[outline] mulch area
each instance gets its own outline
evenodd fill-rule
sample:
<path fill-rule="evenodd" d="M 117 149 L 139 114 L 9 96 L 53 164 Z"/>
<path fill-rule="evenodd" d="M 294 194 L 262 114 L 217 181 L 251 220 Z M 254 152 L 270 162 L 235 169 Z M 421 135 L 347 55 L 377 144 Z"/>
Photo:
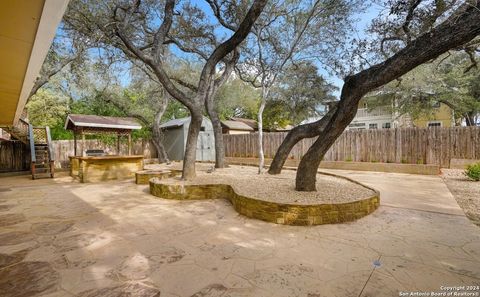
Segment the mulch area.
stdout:
<path fill-rule="evenodd" d="M 460 207 L 462 208 L 468 218 L 476 225 L 480 226 L 480 182 L 478 182 L 471 180 L 464 174 L 464 170 L 454 169 L 442 169 L 442 176 L 447 186 L 455 198 Z"/>

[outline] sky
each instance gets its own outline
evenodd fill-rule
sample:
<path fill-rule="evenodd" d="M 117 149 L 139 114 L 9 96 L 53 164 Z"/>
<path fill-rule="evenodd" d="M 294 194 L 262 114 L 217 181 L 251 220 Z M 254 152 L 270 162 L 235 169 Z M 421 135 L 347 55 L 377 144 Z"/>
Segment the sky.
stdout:
<path fill-rule="evenodd" d="M 373 18 L 378 15 L 381 8 L 378 6 L 372 5 L 363 12 L 357 14 L 352 18 L 356 20 L 354 27 L 356 28 L 356 33 L 360 39 L 365 37 L 365 30 L 368 26 Z M 321 67 L 323 66 L 318 63 L 319 73 L 339 89 L 333 94 L 338 97 L 343 83 L 342 78 L 329 74 L 326 70 Z M 125 65 L 118 65 L 116 66 L 124 70 L 119 73 L 119 81 L 123 86 L 127 86 L 130 82 L 129 65 L 125 63 Z M 202 0 L 194 0 L 193 2 L 204 11 L 208 18 L 212 20 L 216 24 L 216 20 L 207 2 Z M 215 31 L 219 36 L 227 38 L 233 33 L 226 29 L 220 27 Z M 192 57 L 192 55 L 186 54 L 184 53 L 174 46 L 172 46 L 171 50 L 176 56 Z M 91 50 L 92 55 L 98 55 L 98 50 Z M 61 32 L 57 32 L 57 34 L 61 34 Z"/>
<path fill-rule="evenodd" d="M 360 39 L 366 37 L 365 31 L 368 27 L 374 18 L 379 15 L 381 8 L 372 4 L 365 12 L 358 13 L 353 18 L 357 20 L 355 24 L 356 33 Z M 323 69 L 321 65 L 317 65 L 319 68 L 319 73 L 327 79 L 331 83 L 339 89 L 333 94 L 337 97 L 339 97 L 341 88 L 343 85 L 343 79 L 337 76 L 329 74 L 326 70 Z"/>

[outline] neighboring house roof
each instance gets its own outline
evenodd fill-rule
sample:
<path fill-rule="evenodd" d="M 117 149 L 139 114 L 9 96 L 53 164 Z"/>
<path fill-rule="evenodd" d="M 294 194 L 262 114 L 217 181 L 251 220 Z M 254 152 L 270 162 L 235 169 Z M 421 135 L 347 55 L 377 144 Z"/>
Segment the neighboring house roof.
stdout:
<path fill-rule="evenodd" d="M 244 123 L 239 121 L 225 120 L 226 121 L 221 121 L 221 123 L 222 125 L 230 130 L 249 131 L 254 131 L 254 129 L 248 125 Z"/>
<path fill-rule="evenodd" d="M 242 123 L 248 126 L 257 132 L 258 128 L 258 123 L 257 121 L 252 119 L 242 118 L 233 117 L 229 119 L 231 120 L 229 121 L 222 121 L 222 123 L 225 122 Z M 269 129 L 263 128 L 263 131 L 275 132 L 279 132 L 288 131 L 294 128 L 293 127 L 292 125 L 287 125 L 287 126 L 274 129 Z M 238 130 L 240 129 L 236 129 L 234 130 Z M 247 130 L 250 131 L 252 130 Z"/>
<path fill-rule="evenodd" d="M 258 124 L 256 120 L 243 118 L 231 117 L 230 120 L 238 122 L 240 122 L 244 123 L 254 129 L 258 129 Z"/>
<path fill-rule="evenodd" d="M 135 130 L 143 128 L 134 118 L 126 117 L 115 117 L 107 116 L 87 115 L 75 114 L 71 114 L 67 116 L 65 125 L 65 129 L 71 130 L 75 127 L 105 128 L 112 129 Z"/>
<path fill-rule="evenodd" d="M 191 119 L 191 117 L 184 117 L 186 118 L 175 119 L 168 121 L 160 125 L 160 128 L 165 129 L 175 128 L 180 127 L 187 123 L 190 123 Z M 202 127 L 204 126 L 206 122 L 210 122 L 210 121 L 207 117 L 203 116 Z"/>
<path fill-rule="evenodd" d="M 184 125 L 186 123 L 190 122 L 190 117 L 184 117 L 186 118 L 175 119 L 168 121 L 160 125 L 160 128 L 164 128 L 164 129 L 180 127 Z"/>

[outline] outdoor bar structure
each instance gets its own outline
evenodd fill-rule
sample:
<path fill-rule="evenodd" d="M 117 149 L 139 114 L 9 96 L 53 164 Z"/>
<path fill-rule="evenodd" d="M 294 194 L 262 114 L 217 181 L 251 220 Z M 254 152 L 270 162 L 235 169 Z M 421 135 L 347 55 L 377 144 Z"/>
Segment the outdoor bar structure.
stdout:
<path fill-rule="evenodd" d="M 143 155 L 132 155 L 132 150 L 131 131 L 141 129 L 141 125 L 133 118 L 114 117 L 90 115 L 81 115 L 71 114 L 66 117 L 65 129 L 74 131 L 74 155 L 69 157 L 71 167 L 70 172 L 71 176 L 79 178 L 81 182 L 94 182 L 134 177 L 136 171 L 143 170 Z M 100 149 L 86 149 L 86 143 L 85 136 L 93 134 L 112 134 L 117 136 L 117 143 L 115 155 L 106 152 Z M 120 144 L 121 137 L 128 137 L 128 155 L 121 155 Z"/>

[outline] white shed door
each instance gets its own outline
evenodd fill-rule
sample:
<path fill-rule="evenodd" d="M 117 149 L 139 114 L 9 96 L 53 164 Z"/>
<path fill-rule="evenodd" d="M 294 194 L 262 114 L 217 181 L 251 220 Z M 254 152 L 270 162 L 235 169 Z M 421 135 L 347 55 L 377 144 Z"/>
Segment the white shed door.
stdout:
<path fill-rule="evenodd" d="M 196 158 L 197 161 L 209 161 L 212 148 L 211 145 L 214 145 L 209 141 L 210 135 L 210 133 L 204 132 L 200 132 L 199 135 L 197 143 Z"/>

